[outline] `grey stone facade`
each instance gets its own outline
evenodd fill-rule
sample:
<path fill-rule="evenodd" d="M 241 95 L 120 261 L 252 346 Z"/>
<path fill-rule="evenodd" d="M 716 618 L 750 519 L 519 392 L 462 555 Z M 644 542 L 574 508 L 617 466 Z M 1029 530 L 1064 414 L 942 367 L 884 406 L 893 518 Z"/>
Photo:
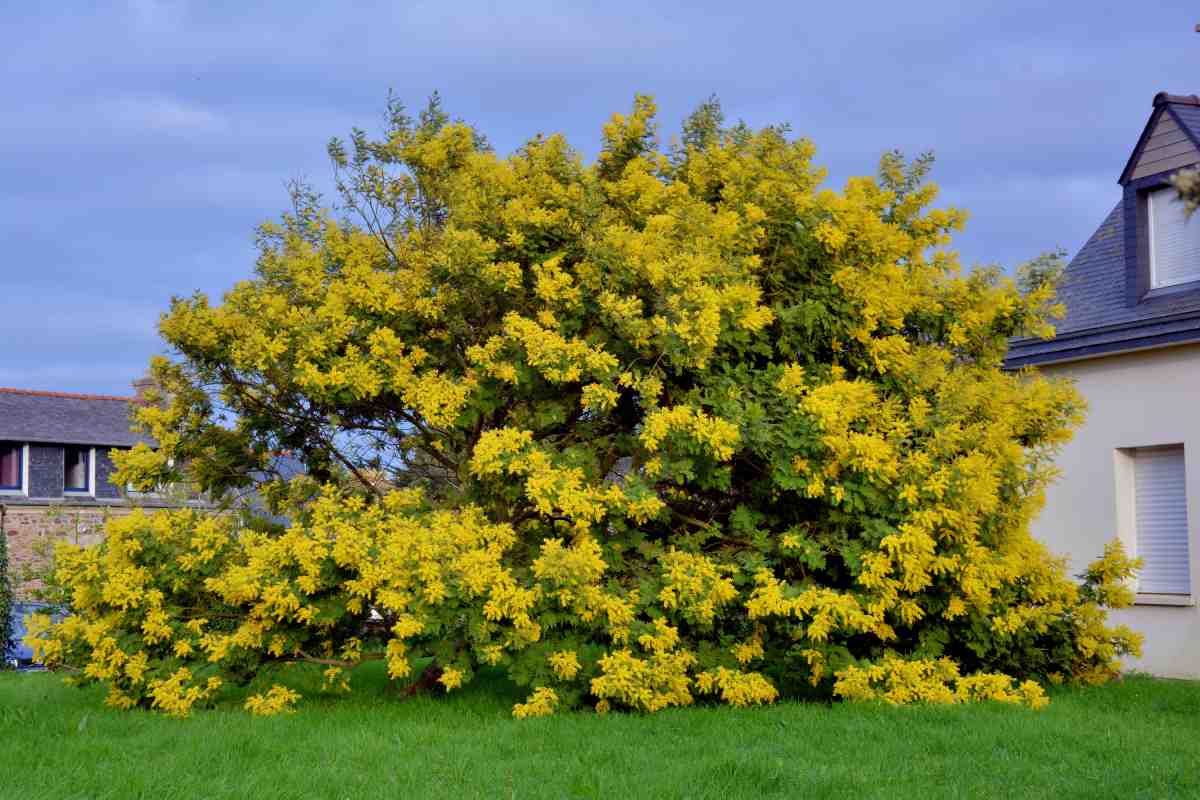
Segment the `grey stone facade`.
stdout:
<path fill-rule="evenodd" d="M 48 445 L 30 445 L 28 477 L 29 481 L 28 495 L 33 498 L 61 498 L 64 493 L 64 450 L 62 446 Z"/>
<path fill-rule="evenodd" d="M 97 499 L 116 500 L 122 497 L 121 489 L 110 480 L 115 468 L 108 447 L 97 447 L 93 450 L 95 461 L 94 473 L 96 485 L 86 493 L 65 492 L 64 447 L 56 445 L 30 444 L 29 449 L 29 460 L 27 497 L 32 500 L 69 500 L 75 503 L 85 503 L 93 497 Z"/>
<path fill-rule="evenodd" d="M 121 494 L 119 488 L 110 481 L 111 475 L 115 468 L 110 455 L 110 448 L 96 448 L 96 465 L 95 470 L 96 486 L 95 493 L 98 498 L 119 498 Z"/>

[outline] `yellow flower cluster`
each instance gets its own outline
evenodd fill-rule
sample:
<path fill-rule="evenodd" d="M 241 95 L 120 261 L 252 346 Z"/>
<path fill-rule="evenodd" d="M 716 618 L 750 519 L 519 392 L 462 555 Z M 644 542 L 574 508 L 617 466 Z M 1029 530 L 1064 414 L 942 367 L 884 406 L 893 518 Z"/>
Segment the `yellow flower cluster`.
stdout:
<path fill-rule="evenodd" d="M 989 673 L 961 676 L 957 664 L 946 658 L 935 660 L 907 660 L 888 654 L 881 662 L 863 667 L 851 666 L 837 673 L 833 692 L 849 701 L 882 700 L 891 704 L 904 704 L 919 702 L 947 704 L 980 701 L 993 701 L 1026 705 L 1035 709 L 1044 707 L 1049 701 L 1040 685 L 1029 680 L 1016 684 L 1012 678 L 1001 674 Z"/>
<path fill-rule="evenodd" d="M 153 680 L 148 685 L 151 707 L 159 709 L 172 716 L 181 718 L 189 716 L 193 707 L 199 702 L 207 700 L 221 687 L 222 681 L 216 677 L 211 677 L 202 685 L 189 685 L 193 680 L 192 672 L 187 667 L 181 667 L 166 678 Z M 132 698 L 121 698 L 123 702 Z"/>
<path fill-rule="evenodd" d="M 557 677 L 562 680 L 568 681 L 574 678 L 579 671 L 581 667 L 575 652 L 571 651 L 561 651 L 551 654 L 548 660 Z"/>
<path fill-rule="evenodd" d="M 644 658 L 636 657 L 628 648 L 610 653 L 598 660 L 598 664 L 602 674 L 591 681 L 590 688 L 593 695 L 604 700 L 616 701 L 630 708 L 653 712 L 671 706 L 685 706 L 693 703 L 688 672 L 695 662 L 695 657 L 689 651 L 670 651 L 654 652 Z"/>
<path fill-rule="evenodd" d="M 504 335 L 523 349 L 527 363 L 549 381 L 556 383 L 578 382 L 585 377 L 603 378 L 613 375 L 618 365 L 617 359 L 602 349 L 577 339 L 569 339 L 534 321 L 513 313 L 504 318 Z"/>
<path fill-rule="evenodd" d="M 627 493 L 621 485 L 607 481 L 589 481 L 581 468 L 557 465 L 547 453 L 533 446 L 531 432 L 502 428 L 484 433 L 476 445 L 471 462 L 472 471 L 479 476 L 506 474 L 524 478 L 524 494 L 540 513 L 547 516 L 562 516 L 574 523 L 577 529 L 586 530 L 599 523 L 608 515 L 627 516 L 639 524 L 658 515 L 665 506 L 661 499 L 652 495 L 635 496 Z"/>
<path fill-rule="evenodd" d="M 453 667 L 447 667 L 442 672 L 437 681 L 442 684 L 447 691 L 459 688 L 462 686 L 464 675 L 463 671 Z"/>
<path fill-rule="evenodd" d="M 745 673 L 720 667 L 715 670 L 703 672 L 696 677 L 696 690 L 703 694 L 717 694 L 723 702 L 739 707 L 773 703 L 778 698 L 778 690 L 764 677 L 758 673 Z"/>
<path fill-rule="evenodd" d="M 253 695 L 245 701 L 244 708 L 256 716 L 270 716 L 282 713 L 292 713 L 296 702 L 300 697 L 298 693 L 286 687 L 276 684 L 271 687 L 267 692 Z"/>
<path fill-rule="evenodd" d="M 717 564 L 705 556 L 672 549 L 660 558 L 663 586 L 659 593 L 659 599 L 665 609 L 678 610 L 690 623 L 704 625 L 711 625 L 717 612 L 737 599 L 738 594 L 731 578 L 726 574 L 736 568 Z"/>
<path fill-rule="evenodd" d="M 640 439 L 649 452 L 659 451 L 662 442 L 673 434 L 681 434 L 718 460 L 726 460 L 730 458 L 739 439 L 739 432 L 737 426 L 724 419 L 710 416 L 694 407 L 681 405 L 654 411 L 646 416 Z"/>
<path fill-rule="evenodd" d="M 538 687 L 525 703 L 514 705 L 513 716 L 520 719 L 552 715 L 560 702 L 558 696 L 554 690 L 546 687 Z"/>

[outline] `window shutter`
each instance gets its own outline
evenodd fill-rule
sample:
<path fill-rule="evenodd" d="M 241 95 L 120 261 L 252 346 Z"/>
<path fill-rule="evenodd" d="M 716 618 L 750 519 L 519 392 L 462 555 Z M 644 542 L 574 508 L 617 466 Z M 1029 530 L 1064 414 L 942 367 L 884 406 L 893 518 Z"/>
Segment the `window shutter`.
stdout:
<path fill-rule="evenodd" d="M 1174 285 L 1200 279 L 1200 218 L 1189 220 L 1185 213 L 1183 204 L 1177 200 L 1176 190 L 1171 186 L 1149 192 L 1148 196 L 1150 227 L 1150 243 L 1152 267 L 1152 288 Z"/>
<path fill-rule="evenodd" d="M 1137 449 L 1134 457 L 1135 509 L 1137 524 L 1137 555 L 1144 560 L 1139 579 L 1139 592 L 1161 594 L 1190 594 L 1190 581 L 1184 450 L 1182 446 Z"/>

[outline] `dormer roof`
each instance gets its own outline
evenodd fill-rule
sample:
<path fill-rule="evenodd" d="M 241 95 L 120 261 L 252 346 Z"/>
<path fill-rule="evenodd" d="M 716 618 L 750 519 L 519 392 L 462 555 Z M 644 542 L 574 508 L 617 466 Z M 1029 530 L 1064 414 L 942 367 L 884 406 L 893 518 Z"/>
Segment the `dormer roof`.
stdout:
<path fill-rule="evenodd" d="M 1173 95 L 1161 92 L 1154 96 L 1153 109 L 1118 181 L 1122 186 L 1127 185 L 1130 181 L 1200 163 L 1200 95 Z"/>
<path fill-rule="evenodd" d="M 1200 290 L 1195 283 L 1155 290 L 1147 285 L 1146 194 L 1170 187 L 1169 178 L 1180 169 L 1200 165 L 1200 96 L 1157 93 L 1153 100 L 1153 109 L 1118 179 L 1124 195 L 1068 265 L 1057 296 L 1066 308 L 1066 316 L 1056 324 L 1056 337 L 1047 341 L 1025 338 L 1012 341 L 1006 363 L 1009 368 L 1052 363 L 1200 341 Z M 1191 223 L 1200 225 L 1200 211 Z"/>

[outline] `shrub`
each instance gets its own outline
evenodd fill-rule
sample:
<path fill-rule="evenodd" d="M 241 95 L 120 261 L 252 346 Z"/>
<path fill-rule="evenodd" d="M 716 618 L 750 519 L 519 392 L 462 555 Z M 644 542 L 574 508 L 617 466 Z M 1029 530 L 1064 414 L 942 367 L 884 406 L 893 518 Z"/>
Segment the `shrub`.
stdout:
<path fill-rule="evenodd" d="M 455 691 L 483 665 L 501 666 L 532 693 L 513 713 L 530 717 L 580 705 L 653 711 L 706 698 L 740 706 L 769 702 L 781 695 L 1044 701 L 1035 681 L 1106 680 L 1138 642 L 1128 630 L 1106 628 L 1100 602 L 1116 602 L 1132 564 L 1113 548 L 1082 589 L 1028 532 L 1052 473 L 1050 460 L 1084 410 L 1069 383 L 1001 369 L 1009 336 L 1052 333 L 1054 258 L 1037 259 L 1014 281 L 985 266 L 963 277 L 947 242 L 965 214 L 933 207 L 928 160 L 885 155 L 876 178 L 852 178 L 841 193 L 822 189 L 809 142 L 777 129 L 724 128 L 715 102 L 701 107 L 670 152 L 657 149 L 653 102 L 638 97 L 631 114 L 611 118 L 598 161 L 586 165 L 560 136 L 538 137 L 503 159 L 470 126 L 450 122 L 435 101 L 414 121 L 392 103 L 385 138 L 332 142 L 343 217 L 324 210 L 304 186 L 293 191 L 294 212 L 262 228 L 257 273 L 213 306 L 203 295 L 175 301 L 160 328 L 179 358 L 153 364 L 163 396 L 138 414 L 160 446 L 120 456 L 117 480 L 144 487 L 187 480 L 211 494 L 256 488 L 288 527 L 179 510 L 110 521 L 104 546 L 59 550 L 57 575 L 76 613 L 58 626 L 41 619 L 33 637 L 40 659 L 110 685 L 113 705 L 150 705 L 178 715 L 289 660 L 320 664 L 333 691 L 363 659 L 385 659 L 392 677 Z M 247 703 L 258 714 L 286 709 L 297 699 L 280 685 Z M 285 450 L 305 463 L 306 475 L 272 474 L 273 454 Z"/>
<path fill-rule="evenodd" d="M 2 523 L 3 515 L 0 511 L 0 671 L 8 666 L 8 656 L 15 651 L 15 598 L 12 578 L 10 574 L 10 563 L 6 530 Z"/>

